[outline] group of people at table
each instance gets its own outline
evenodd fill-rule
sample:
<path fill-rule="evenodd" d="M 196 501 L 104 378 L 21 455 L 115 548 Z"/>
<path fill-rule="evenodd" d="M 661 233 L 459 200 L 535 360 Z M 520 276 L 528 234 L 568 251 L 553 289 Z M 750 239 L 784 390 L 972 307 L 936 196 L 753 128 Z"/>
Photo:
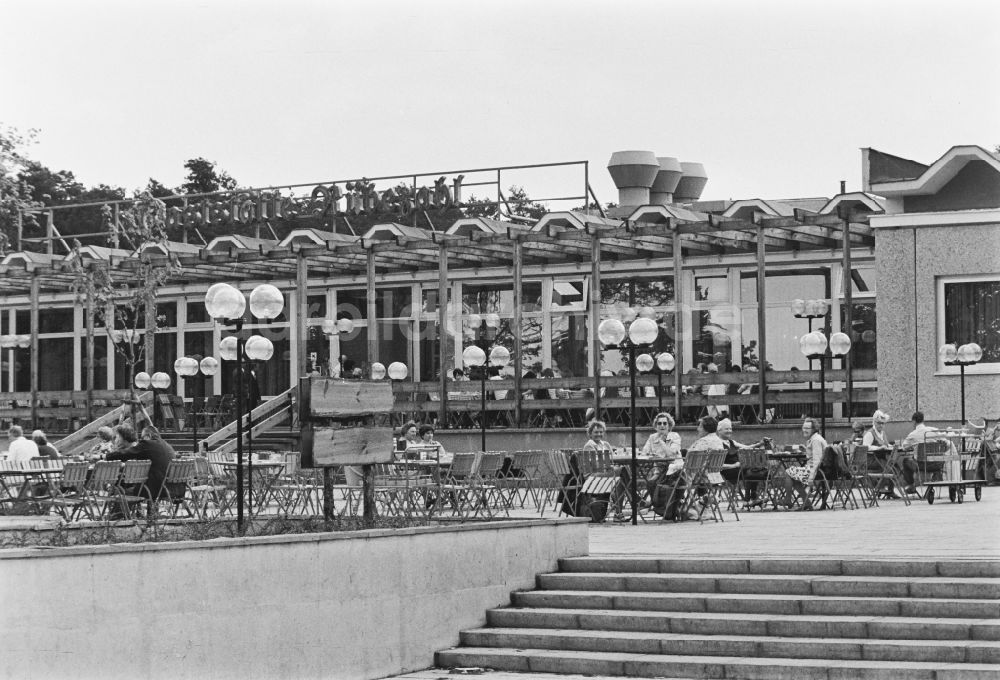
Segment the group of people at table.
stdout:
<path fill-rule="evenodd" d="M 697 439 L 684 449 L 672 416 L 664 412 L 654 416 L 654 431 L 636 454 L 646 462 L 654 461 L 645 474 L 646 499 L 631 499 L 631 473 L 629 464 L 617 465 L 618 481 L 610 495 L 609 506 L 616 521 L 626 520 L 622 510 L 625 500 L 640 503 L 640 507 L 651 507 L 655 513 L 668 519 L 687 519 L 677 515 L 684 495 L 684 455 L 694 451 L 725 451 L 725 456 L 720 475 L 734 488 L 740 483 L 746 509 L 762 506 L 765 501 L 761 494 L 761 486 L 769 477 L 774 485 L 780 485 L 778 496 L 786 507 L 801 510 L 813 510 L 807 488 L 813 483 L 830 447 L 820 432 L 818 422 L 812 418 L 804 418 L 801 428 L 804 443 L 790 447 L 792 453 L 785 462 L 770 469 L 741 470 L 739 450 L 761 448 L 773 453 L 773 443 L 768 437 L 750 446 L 733 440 L 733 422 L 727 418 L 702 417 L 698 420 Z M 859 422 L 852 424 L 852 438 L 841 443 L 843 451 L 849 453 L 857 446 L 864 446 L 872 454 L 885 457 L 897 443 L 889 439 L 884 426 L 891 420 L 887 413 L 878 410 L 872 416 L 870 428 Z M 899 497 L 904 493 L 915 493 L 918 464 L 912 455 L 904 455 L 897 460 L 904 485 L 900 490 L 889 480 L 878 491 L 888 497 Z M 924 413 L 917 411 L 912 416 L 913 430 L 897 445 L 902 451 L 913 452 L 915 446 L 944 433 L 924 423 Z M 605 438 L 607 429 L 604 421 L 592 420 L 587 427 L 588 439 L 582 450 L 616 453 L 614 448 Z M 881 470 L 875 464 L 873 459 L 869 469 Z M 940 468 L 924 471 L 940 472 Z"/>
<path fill-rule="evenodd" d="M 150 467 L 145 484 L 126 491 L 132 495 L 147 494 L 152 498 L 160 497 L 169 464 L 177 455 L 172 446 L 161 438 L 157 429 L 150 424 L 145 425 L 138 434 L 131 422 L 125 421 L 113 427 L 101 427 L 86 452 L 72 458 L 65 458 L 48 442 L 44 433 L 38 430 L 34 431 L 31 439 L 25 438 L 22 426 L 12 425 L 8 431 L 8 449 L 0 453 L 0 459 L 16 463 L 27 469 L 32 459 L 39 458 L 54 460 L 97 462 L 110 461 L 150 460 Z"/>

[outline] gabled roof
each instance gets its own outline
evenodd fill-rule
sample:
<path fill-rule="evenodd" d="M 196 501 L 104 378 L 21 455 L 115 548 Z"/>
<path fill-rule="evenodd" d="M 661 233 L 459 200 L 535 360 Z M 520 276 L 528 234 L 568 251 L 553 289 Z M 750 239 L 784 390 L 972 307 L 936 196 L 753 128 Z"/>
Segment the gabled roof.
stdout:
<path fill-rule="evenodd" d="M 574 211 L 559 211 L 545 214 L 530 230 L 536 232 L 542 232 L 551 226 L 564 227 L 585 230 L 588 224 L 612 227 L 620 225 L 622 221 L 615 219 L 603 218 L 599 215 L 589 215 L 585 213 Z"/>
<path fill-rule="evenodd" d="M 168 241 L 164 243 L 154 242 L 148 242 L 141 245 L 133 254 L 139 254 L 155 252 L 163 255 L 176 254 L 196 254 L 201 250 L 201 246 L 195 244 L 172 241 Z"/>
<path fill-rule="evenodd" d="M 790 216 L 794 215 L 794 210 L 791 206 L 775 201 L 771 201 L 757 198 L 759 199 L 749 199 L 734 201 L 722 214 L 723 217 L 743 217 L 752 216 L 753 212 L 758 212 L 772 216 Z"/>
<path fill-rule="evenodd" d="M 456 220 L 446 232 L 449 235 L 468 235 L 475 232 L 502 234 L 507 233 L 509 228 L 513 228 L 516 230 L 526 230 L 528 227 L 485 217 L 472 217 Z"/>
<path fill-rule="evenodd" d="M 950 181 L 971 161 L 982 161 L 1000 173 L 1000 160 L 993 154 L 981 147 L 973 145 L 954 146 L 930 166 L 926 166 L 870 149 L 863 149 L 863 183 L 865 191 L 887 197 L 935 194 Z M 896 163 L 901 169 L 894 176 L 888 168 L 886 158 L 893 159 L 910 164 Z"/>
<path fill-rule="evenodd" d="M 382 240 L 393 240 L 398 237 L 416 239 L 427 239 L 431 238 L 432 232 L 423 229 L 391 222 L 389 223 L 382 223 L 373 225 L 363 236 L 363 241 Z"/>
<path fill-rule="evenodd" d="M 856 208 L 860 206 L 870 212 L 880 213 L 884 211 L 884 201 L 878 197 L 872 196 L 863 192 L 850 192 L 833 197 L 820 209 L 819 214 L 831 214 L 837 211 L 838 206 L 844 205 L 849 207 Z"/>
<path fill-rule="evenodd" d="M 277 244 L 277 241 L 261 239 L 235 234 L 229 234 L 216 237 L 205 246 L 202 250 L 211 252 L 229 250 L 233 248 L 248 250 L 265 250 Z"/>
<path fill-rule="evenodd" d="M 358 237 L 346 234 L 321 230 L 310 228 L 293 229 L 287 236 L 278 243 L 278 247 L 285 247 L 292 244 L 307 245 L 324 245 L 329 242 L 354 243 L 358 241 Z"/>

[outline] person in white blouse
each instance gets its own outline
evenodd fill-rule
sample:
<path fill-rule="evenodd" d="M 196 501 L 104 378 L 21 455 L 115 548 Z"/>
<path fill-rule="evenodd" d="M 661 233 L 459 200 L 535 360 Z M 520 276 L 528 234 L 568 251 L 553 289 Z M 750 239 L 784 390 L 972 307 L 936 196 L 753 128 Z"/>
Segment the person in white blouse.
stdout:
<path fill-rule="evenodd" d="M 25 463 L 33 458 L 39 457 L 39 450 L 37 444 L 32 440 L 24 437 L 23 427 L 17 425 L 12 425 L 8 432 L 9 443 L 7 455 L 7 460 L 18 463 Z"/>

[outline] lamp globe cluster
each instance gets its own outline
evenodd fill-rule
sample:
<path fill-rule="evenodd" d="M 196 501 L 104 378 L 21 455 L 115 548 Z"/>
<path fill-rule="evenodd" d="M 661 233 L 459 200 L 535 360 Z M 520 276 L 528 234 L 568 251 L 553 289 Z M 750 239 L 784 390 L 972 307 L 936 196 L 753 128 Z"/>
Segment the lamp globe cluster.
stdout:
<path fill-rule="evenodd" d="M 4 349 L 25 348 L 29 347 L 31 343 L 31 336 L 26 334 L 16 335 L 13 334 L 9 335 L 0 335 L 0 348 Z"/>

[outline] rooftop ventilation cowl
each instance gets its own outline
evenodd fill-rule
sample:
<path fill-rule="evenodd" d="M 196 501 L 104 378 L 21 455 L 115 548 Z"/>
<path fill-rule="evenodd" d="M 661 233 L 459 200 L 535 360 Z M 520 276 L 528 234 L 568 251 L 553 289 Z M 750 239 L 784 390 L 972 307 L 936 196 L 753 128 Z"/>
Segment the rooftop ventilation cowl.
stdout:
<path fill-rule="evenodd" d="M 608 163 L 608 170 L 619 191 L 619 204 L 633 206 L 649 204 L 650 190 L 660 170 L 660 163 L 653 151 L 627 150 L 613 153 Z"/>
<path fill-rule="evenodd" d="M 708 177 L 704 167 L 701 163 L 691 162 L 682 162 L 680 163 L 683 174 L 674 192 L 674 200 L 678 203 L 688 203 L 696 201 L 699 199 L 708 181 Z"/>
<path fill-rule="evenodd" d="M 650 191 L 650 204 L 667 205 L 673 202 L 676 188 L 683 174 L 681 165 L 677 158 L 669 157 L 658 157 L 659 169 Z"/>

